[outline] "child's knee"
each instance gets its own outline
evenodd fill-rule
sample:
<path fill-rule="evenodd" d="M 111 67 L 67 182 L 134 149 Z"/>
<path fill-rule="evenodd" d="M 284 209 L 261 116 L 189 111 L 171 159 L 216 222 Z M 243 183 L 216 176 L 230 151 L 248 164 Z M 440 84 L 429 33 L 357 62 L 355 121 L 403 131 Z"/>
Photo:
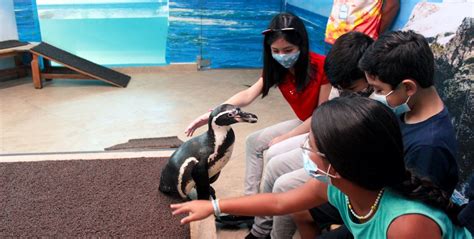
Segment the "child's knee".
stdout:
<path fill-rule="evenodd" d="M 274 184 L 273 191 L 275 193 L 285 192 L 291 190 L 292 188 L 291 184 L 292 185 L 291 181 L 293 181 L 290 178 L 282 176 L 281 176 L 276 179 Z"/>

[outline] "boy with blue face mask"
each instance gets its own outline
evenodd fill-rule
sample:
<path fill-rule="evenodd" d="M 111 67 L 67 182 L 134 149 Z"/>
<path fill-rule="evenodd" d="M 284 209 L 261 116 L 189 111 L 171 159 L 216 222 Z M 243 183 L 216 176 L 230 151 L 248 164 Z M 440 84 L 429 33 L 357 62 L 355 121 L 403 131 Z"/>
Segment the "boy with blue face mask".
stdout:
<path fill-rule="evenodd" d="M 359 62 L 359 67 L 365 72 L 367 80 L 374 90 L 371 98 L 380 102 L 392 109 L 399 119 L 404 142 L 406 168 L 412 168 L 419 177 L 427 177 L 443 190 L 447 195 L 451 195 L 458 181 L 458 168 L 456 160 L 458 152 L 454 129 L 447 109 L 444 105 L 433 84 L 434 70 L 434 63 L 433 54 L 426 40 L 423 36 L 411 31 L 395 31 L 382 36 L 374 44 L 369 47 Z"/>

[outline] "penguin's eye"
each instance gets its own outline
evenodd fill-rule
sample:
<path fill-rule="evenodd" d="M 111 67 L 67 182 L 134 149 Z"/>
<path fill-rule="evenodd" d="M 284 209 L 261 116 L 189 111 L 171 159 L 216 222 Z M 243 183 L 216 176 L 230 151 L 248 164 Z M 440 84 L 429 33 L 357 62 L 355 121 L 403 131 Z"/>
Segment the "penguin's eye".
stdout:
<path fill-rule="evenodd" d="M 235 117 L 239 112 L 239 111 L 235 109 L 231 111 L 226 115 L 229 117 Z"/>

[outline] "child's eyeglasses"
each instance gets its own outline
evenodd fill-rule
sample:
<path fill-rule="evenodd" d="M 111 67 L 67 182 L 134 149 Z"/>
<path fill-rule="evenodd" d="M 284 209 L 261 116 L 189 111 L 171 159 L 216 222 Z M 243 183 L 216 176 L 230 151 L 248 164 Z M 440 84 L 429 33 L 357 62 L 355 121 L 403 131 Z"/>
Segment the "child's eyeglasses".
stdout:
<path fill-rule="evenodd" d="M 335 87 L 338 91 L 340 96 L 355 95 L 361 96 L 364 97 L 368 97 L 374 92 L 374 88 L 373 87 L 369 85 L 369 86 L 362 90 L 354 92 L 352 92 L 348 90 L 346 90 L 340 87 Z"/>
<path fill-rule="evenodd" d="M 325 159 L 326 155 L 325 154 L 315 150 L 311 149 L 309 145 L 309 137 L 307 137 L 303 144 L 299 147 L 303 150 L 304 153 L 312 152 L 320 156 L 320 157 L 324 157 Z"/>
<path fill-rule="evenodd" d="M 284 31 L 293 31 L 296 29 L 294 28 L 289 28 L 273 29 L 269 29 L 271 28 L 267 29 L 263 31 L 262 32 L 263 35 L 265 35 L 271 32 Z"/>

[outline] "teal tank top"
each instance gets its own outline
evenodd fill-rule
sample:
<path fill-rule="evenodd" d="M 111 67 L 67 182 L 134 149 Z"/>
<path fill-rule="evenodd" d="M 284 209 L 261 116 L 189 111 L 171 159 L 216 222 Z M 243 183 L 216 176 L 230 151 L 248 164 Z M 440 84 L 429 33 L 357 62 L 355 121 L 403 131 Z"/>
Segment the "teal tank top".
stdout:
<path fill-rule="evenodd" d="M 350 214 L 346 201 L 346 197 L 340 190 L 330 184 L 328 187 L 328 199 L 331 204 L 337 208 L 347 228 L 351 231 L 355 238 L 387 238 L 387 232 L 389 226 L 393 220 L 402 215 L 409 214 L 419 214 L 427 216 L 437 223 L 442 233 L 442 238 L 447 239 L 472 239 L 473 237 L 467 229 L 454 225 L 446 214 L 440 210 L 434 208 L 414 200 L 409 200 L 389 189 L 385 190 L 379 203 L 379 206 L 373 217 L 369 220 L 363 223 L 357 223 L 352 220 Z"/>

